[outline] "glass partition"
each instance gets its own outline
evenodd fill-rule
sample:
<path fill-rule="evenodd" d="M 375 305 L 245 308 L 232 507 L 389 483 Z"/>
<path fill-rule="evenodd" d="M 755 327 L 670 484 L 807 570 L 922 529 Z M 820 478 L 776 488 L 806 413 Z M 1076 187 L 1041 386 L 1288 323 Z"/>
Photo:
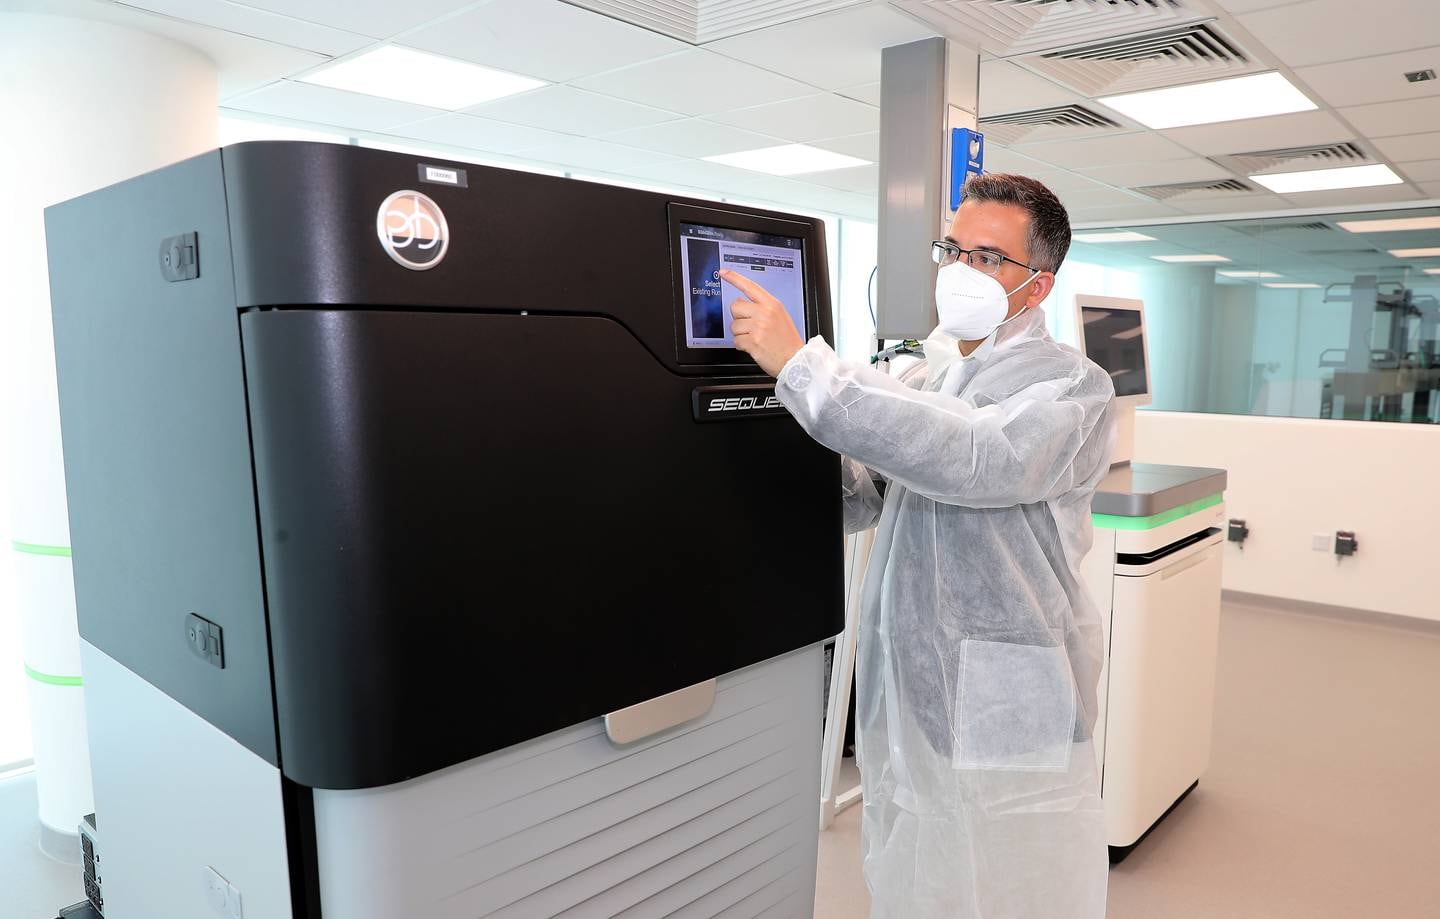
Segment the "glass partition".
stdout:
<path fill-rule="evenodd" d="M 1056 335 L 1073 343 L 1074 293 L 1142 298 L 1146 305 L 1155 410 L 1422 423 L 1440 423 L 1440 234 L 1440 207 L 1347 214 L 1224 221 L 1079 231 L 1048 307 Z"/>

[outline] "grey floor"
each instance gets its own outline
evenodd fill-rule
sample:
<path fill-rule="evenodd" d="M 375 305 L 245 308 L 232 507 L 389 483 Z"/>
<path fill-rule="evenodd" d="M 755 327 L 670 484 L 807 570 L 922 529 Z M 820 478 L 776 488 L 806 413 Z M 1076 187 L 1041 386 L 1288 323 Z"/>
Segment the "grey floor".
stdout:
<path fill-rule="evenodd" d="M 59 908 L 83 900 L 85 896 L 80 866 L 62 864 L 43 855 L 39 848 L 39 825 L 36 819 L 37 809 L 34 774 L 22 774 L 16 777 L 0 780 L 0 917 L 7 919 L 54 919 Z"/>
<path fill-rule="evenodd" d="M 1438 919 L 1440 911 L 1440 634 L 1231 604 L 1223 612 L 1213 759 L 1199 787 L 1111 876 L 1109 916 L 1122 919 Z M 0 918 L 52 919 L 57 907 L 83 898 L 78 869 L 48 860 L 37 850 L 33 776 L 0 780 Z M 820 840 L 817 918 L 864 919 L 869 899 L 859 870 L 858 807 L 845 812 Z"/>
<path fill-rule="evenodd" d="M 1212 765 L 1197 789 L 1110 877 L 1110 918 L 1117 919 L 1435 919 L 1440 916 L 1440 635 L 1433 629 L 1407 629 L 1229 603 L 1223 611 Z M 870 902 L 859 872 L 859 807 L 845 813 L 821 839 L 816 916 L 825 919 L 864 919 Z"/>

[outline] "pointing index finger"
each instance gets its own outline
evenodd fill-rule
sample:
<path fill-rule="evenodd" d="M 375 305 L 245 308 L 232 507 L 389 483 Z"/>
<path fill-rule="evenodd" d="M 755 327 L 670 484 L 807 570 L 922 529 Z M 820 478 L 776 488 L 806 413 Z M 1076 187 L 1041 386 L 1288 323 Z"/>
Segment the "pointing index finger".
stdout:
<path fill-rule="evenodd" d="M 739 289 L 747 298 L 758 302 L 763 297 L 769 297 L 768 291 L 752 280 L 730 269 L 721 270 L 721 278 Z"/>

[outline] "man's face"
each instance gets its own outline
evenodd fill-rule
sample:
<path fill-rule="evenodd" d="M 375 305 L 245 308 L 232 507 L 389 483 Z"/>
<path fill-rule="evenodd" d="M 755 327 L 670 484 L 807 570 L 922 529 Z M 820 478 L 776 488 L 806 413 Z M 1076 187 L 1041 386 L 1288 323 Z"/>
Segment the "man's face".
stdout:
<path fill-rule="evenodd" d="M 1016 205 L 993 202 L 965 201 L 955 214 L 947 238 L 964 249 L 987 249 L 1007 257 L 994 277 L 1006 291 L 1014 291 L 1009 298 L 1008 319 L 1027 307 L 1039 306 L 1054 286 L 1054 274 L 1043 272 L 1023 288 L 1014 290 L 1031 276 L 1031 270 L 1016 262 L 1033 264 L 1027 242 L 1029 215 L 1024 209 Z"/>

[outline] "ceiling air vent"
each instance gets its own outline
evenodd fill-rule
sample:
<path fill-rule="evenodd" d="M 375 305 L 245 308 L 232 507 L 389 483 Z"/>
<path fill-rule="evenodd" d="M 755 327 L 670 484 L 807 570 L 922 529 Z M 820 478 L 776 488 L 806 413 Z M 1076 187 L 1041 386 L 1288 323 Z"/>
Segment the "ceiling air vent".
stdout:
<path fill-rule="evenodd" d="M 1144 90 L 1191 82 L 1236 76 L 1255 70 L 1257 65 L 1235 40 L 1223 33 L 1213 21 L 1206 21 L 1069 46 L 1025 60 L 1032 68 L 1091 96 Z"/>
<path fill-rule="evenodd" d="M 1187 195 L 1212 194 L 1223 194 L 1255 191 L 1252 187 L 1237 179 L 1226 179 L 1218 181 L 1205 181 L 1176 183 L 1138 187 L 1133 190 L 1158 200 L 1164 200 Z"/>
<path fill-rule="evenodd" d="M 697 45 L 858 5 L 865 0 L 771 0 L 762 4 L 751 0 L 616 0 L 564 0 L 569 3 L 627 23 Z"/>
<path fill-rule="evenodd" d="M 1120 127 L 1116 122 L 1080 105 L 1071 104 L 1061 106 L 984 116 L 978 120 L 988 140 L 1005 145 L 1010 145 L 1042 128 L 1077 129 L 1108 129 Z"/>
<path fill-rule="evenodd" d="M 1044 52 L 1082 42 L 1087 43 L 1173 25 L 1208 15 L 1190 0 L 895 0 L 891 3 L 936 28 L 942 34 L 1000 57 Z"/>
<path fill-rule="evenodd" d="M 1299 161 L 1321 165 L 1331 165 L 1340 166 L 1367 163 L 1370 159 L 1354 141 L 1246 152 L 1211 158 L 1219 164 L 1235 171 L 1252 174 Z"/>

